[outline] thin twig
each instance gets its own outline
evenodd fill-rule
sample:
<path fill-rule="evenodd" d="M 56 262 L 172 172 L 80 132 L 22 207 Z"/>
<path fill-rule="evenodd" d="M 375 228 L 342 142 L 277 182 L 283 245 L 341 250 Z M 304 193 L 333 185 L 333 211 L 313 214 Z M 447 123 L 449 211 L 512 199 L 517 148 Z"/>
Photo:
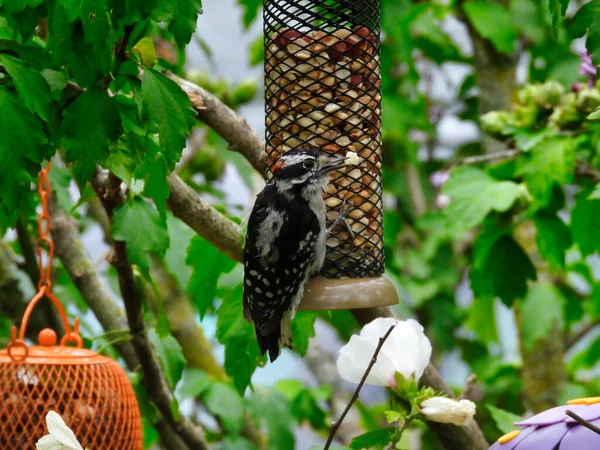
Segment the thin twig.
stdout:
<path fill-rule="evenodd" d="M 597 326 L 600 326 L 600 318 L 590 322 L 583 326 L 577 332 L 571 336 L 567 337 L 566 340 L 565 346 L 567 350 L 574 346 L 578 342 Z"/>
<path fill-rule="evenodd" d="M 565 413 L 576 421 L 581 425 L 596 433 L 600 435 L 600 428 L 592 424 L 570 410 L 566 410 Z"/>
<path fill-rule="evenodd" d="M 589 166 L 582 162 L 579 159 L 576 163 L 576 174 L 580 176 L 590 178 L 596 182 L 600 182 L 600 171 L 597 170 Z"/>
<path fill-rule="evenodd" d="M 324 450 L 328 450 L 332 443 L 336 433 L 348 412 L 351 408 L 354 402 L 358 399 L 360 391 L 362 388 L 371 370 L 375 364 L 379 353 L 385 342 L 397 324 L 393 324 L 387 331 L 384 336 L 379 339 L 379 342 L 371 360 L 348 404 L 342 413 L 339 419 L 331 425 L 330 433 L 324 448 Z"/>
<path fill-rule="evenodd" d="M 519 155 L 522 151 L 518 149 L 510 149 L 506 151 L 474 156 L 467 157 L 459 161 L 453 165 L 468 165 L 499 160 L 504 160 L 511 159 Z"/>

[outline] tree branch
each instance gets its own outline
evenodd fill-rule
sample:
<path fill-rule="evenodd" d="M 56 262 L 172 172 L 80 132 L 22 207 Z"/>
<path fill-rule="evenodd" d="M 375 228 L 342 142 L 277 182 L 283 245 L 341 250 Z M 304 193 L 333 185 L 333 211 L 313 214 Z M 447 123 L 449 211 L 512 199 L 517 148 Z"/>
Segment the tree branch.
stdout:
<path fill-rule="evenodd" d="M 193 229 L 197 233 L 235 261 L 241 261 L 243 254 L 242 248 L 243 244 L 239 226 L 220 213 L 214 208 L 203 201 L 201 197 L 175 174 L 171 174 L 168 178 L 170 193 L 167 203 L 173 214 Z"/>
<path fill-rule="evenodd" d="M 258 135 L 247 123 L 245 119 L 223 103 L 216 97 L 202 88 L 171 73 L 167 73 L 168 77 L 174 81 L 187 93 L 194 108 L 198 114 L 198 118 L 230 143 L 229 149 L 241 153 L 260 174 L 264 176 L 265 161 L 264 142 Z"/>
<path fill-rule="evenodd" d="M 80 235 L 76 221 L 59 207 L 54 191 L 49 198 L 48 207 L 52 219 L 51 226 L 52 237 L 55 243 L 56 254 L 60 259 L 71 280 L 82 295 L 85 301 L 99 321 L 104 330 L 116 339 L 128 337 L 128 333 L 124 332 L 127 328 L 127 320 L 124 312 L 117 303 L 105 285 L 100 279 L 94 264 L 90 259 L 80 239 Z M 138 363 L 135 351 L 130 343 L 125 341 L 114 345 L 132 370 L 136 370 Z"/>
<path fill-rule="evenodd" d="M 360 392 L 371 370 L 375 364 L 382 347 L 385 342 L 397 324 L 394 325 L 390 326 L 384 336 L 380 338 L 371 360 L 351 398 L 348 404 L 337 421 L 332 424 L 329 436 L 324 447 L 324 450 L 328 450 L 332 443 L 336 433 L 344 419 L 354 403 L 358 398 Z"/>
<path fill-rule="evenodd" d="M 191 449 L 206 450 L 208 447 L 201 429 L 193 424 L 183 415 L 175 416 L 172 407 L 174 399 L 163 373 L 160 364 L 146 335 L 146 330 L 141 306 L 142 300 L 136 286 L 133 270 L 127 258 L 126 245 L 123 241 L 114 241 L 111 262 L 118 274 L 121 293 L 125 306 L 129 326 L 132 336 L 132 344 L 138 357 L 143 374 L 142 382 L 148 394 L 165 419 L 187 445 Z M 97 171 L 92 183 L 109 217 L 111 217 L 115 207 L 122 201 L 120 189 L 121 181 L 110 172 L 107 179 Z"/>

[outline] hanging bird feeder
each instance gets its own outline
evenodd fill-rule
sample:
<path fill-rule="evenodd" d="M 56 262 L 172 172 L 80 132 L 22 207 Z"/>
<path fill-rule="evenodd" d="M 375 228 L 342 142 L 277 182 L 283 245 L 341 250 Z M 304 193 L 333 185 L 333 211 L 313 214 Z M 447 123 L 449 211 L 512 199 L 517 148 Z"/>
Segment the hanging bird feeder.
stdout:
<path fill-rule="evenodd" d="M 346 156 L 347 152 L 356 152 L 361 159 L 360 165 L 348 167 L 332 174 L 328 192 L 324 194 L 328 227 L 347 212 L 346 219 L 335 228 L 327 241 L 327 256 L 321 274 L 308 284 L 300 309 L 349 309 L 397 304 L 398 298 L 393 285 L 382 276 L 384 269 L 381 140 L 381 85 L 379 51 L 380 0 L 312 0 L 308 1 L 264 0 L 265 50 L 266 159 L 269 178 L 273 166 L 281 155 L 293 149 L 319 148 L 334 155 Z"/>
<path fill-rule="evenodd" d="M 49 166 L 40 173 L 39 188 L 43 209 L 39 222 L 39 237 L 37 251 L 40 268 L 40 279 L 37 293 L 30 302 L 25 312 L 18 333 L 15 326 L 11 331 L 11 340 L 6 349 L 0 350 L 0 449 L 34 449 L 37 441 L 47 434 L 45 416 L 51 410 L 60 414 L 84 448 L 99 449 L 139 450 L 143 448 L 140 413 L 135 394 L 126 374 L 115 361 L 84 348 L 79 332 L 79 320 L 75 320 L 73 329 L 69 325 L 65 311 L 57 297 L 52 294 L 51 270 L 54 250 L 53 243 L 49 236 L 50 220 L 47 209 L 47 202 L 50 191 L 48 176 Z M 28 321 L 34 308 L 44 298 L 50 300 L 59 312 L 66 332 L 57 346 L 57 334 L 52 329 L 44 329 L 39 334 L 39 345 L 28 345 L 25 340 Z M 43 242 L 48 246 L 48 256 L 44 265 L 42 247 Z"/>

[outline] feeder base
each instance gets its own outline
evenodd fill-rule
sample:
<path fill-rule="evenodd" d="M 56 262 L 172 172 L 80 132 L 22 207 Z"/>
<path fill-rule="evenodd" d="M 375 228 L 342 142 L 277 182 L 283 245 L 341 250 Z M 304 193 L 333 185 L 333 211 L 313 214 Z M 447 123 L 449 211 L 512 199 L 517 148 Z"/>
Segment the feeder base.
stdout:
<path fill-rule="evenodd" d="M 299 306 L 298 310 L 333 310 L 369 308 L 394 305 L 399 302 L 399 297 L 393 284 L 386 278 L 382 276 L 369 278 L 354 278 L 334 279 L 317 276 L 307 284 L 303 299 Z"/>

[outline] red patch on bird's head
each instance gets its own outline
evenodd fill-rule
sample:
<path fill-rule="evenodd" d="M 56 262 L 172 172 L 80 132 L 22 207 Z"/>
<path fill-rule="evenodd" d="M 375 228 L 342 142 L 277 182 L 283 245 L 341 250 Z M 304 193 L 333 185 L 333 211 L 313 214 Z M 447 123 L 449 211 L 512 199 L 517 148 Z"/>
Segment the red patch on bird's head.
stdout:
<path fill-rule="evenodd" d="M 281 159 L 280 159 L 273 165 L 272 170 L 274 173 L 279 171 L 284 165 L 284 161 Z"/>

